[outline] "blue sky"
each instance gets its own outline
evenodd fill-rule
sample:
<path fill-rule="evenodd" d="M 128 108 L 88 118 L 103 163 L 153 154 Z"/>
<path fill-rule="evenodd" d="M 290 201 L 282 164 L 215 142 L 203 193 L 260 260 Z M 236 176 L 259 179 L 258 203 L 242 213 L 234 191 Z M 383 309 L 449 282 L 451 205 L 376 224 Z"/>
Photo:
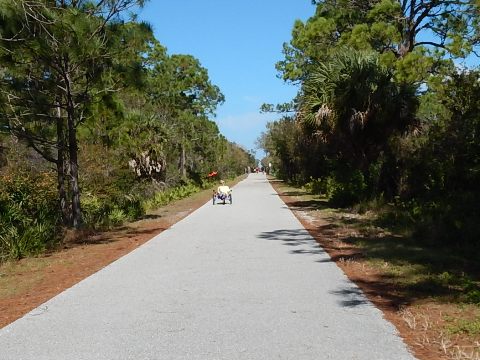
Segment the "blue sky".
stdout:
<path fill-rule="evenodd" d="M 312 16 L 315 9 L 310 0 L 243 0 L 239 1 L 219 0 L 172 0 L 168 1 L 150 0 L 140 12 L 140 19 L 147 21 L 152 25 L 157 39 L 167 48 L 170 54 L 190 54 L 199 59 L 203 67 L 208 69 L 211 81 L 220 88 L 226 99 L 225 103 L 218 109 L 216 120 L 222 134 L 230 140 L 242 145 L 249 150 L 254 148 L 255 141 L 264 129 L 267 121 L 275 119 L 275 114 L 259 114 L 259 108 L 262 103 L 279 103 L 289 101 L 296 95 L 297 89 L 277 78 L 275 63 L 282 59 L 282 44 L 290 40 L 293 23 L 297 19 L 305 20 Z M 260 151 L 256 156 L 262 156 Z"/>

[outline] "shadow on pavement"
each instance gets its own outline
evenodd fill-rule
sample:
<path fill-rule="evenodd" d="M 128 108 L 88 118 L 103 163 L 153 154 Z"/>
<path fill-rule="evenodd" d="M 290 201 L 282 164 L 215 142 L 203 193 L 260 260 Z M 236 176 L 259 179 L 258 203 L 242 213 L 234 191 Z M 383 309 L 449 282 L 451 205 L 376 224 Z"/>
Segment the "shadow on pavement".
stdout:
<path fill-rule="evenodd" d="M 344 307 L 355 307 L 365 305 L 369 303 L 369 302 L 358 287 L 350 284 L 346 284 L 338 290 L 330 291 L 331 294 L 336 295 L 340 297 L 339 304 Z"/>
<path fill-rule="evenodd" d="M 281 241 L 284 245 L 292 247 L 299 247 L 298 249 L 294 249 L 289 252 L 292 254 L 305 254 L 309 255 L 314 254 L 324 254 L 325 252 L 319 245 L 311 236 L 305 229 L 281 229 L 273 231 L 265 232 L 260 233 L 257 237 L 261 239 L 273 241 Z"/>
<path fill-rule="evenodd" d="M 320 246 L 305 229 L 280 229 L 272 231 L 263 232 L 256 236 L 260 239 L 272 241 L 279 241 L 283 243 L 283 245 L 291 247 L 290 254 L 305 255 L 315 255 L 326 254 L 324 250 Z M 359 288 L 350 283 L 347 283 L 338 289 L 330 292 L 332 294 L 340 297 L 339 304 L 343 307 L 355 307 L 364 305 L 369 303 L 368 301 Z M 315 262 L 319 263 L 325 263 L 332 262 L 330 257 L 321 258 Z"/>

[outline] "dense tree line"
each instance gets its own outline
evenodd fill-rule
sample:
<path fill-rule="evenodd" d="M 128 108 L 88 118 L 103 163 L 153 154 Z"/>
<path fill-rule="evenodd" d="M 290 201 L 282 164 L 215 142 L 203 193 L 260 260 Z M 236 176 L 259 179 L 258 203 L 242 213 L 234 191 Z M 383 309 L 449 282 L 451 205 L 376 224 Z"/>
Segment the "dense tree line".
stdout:
<path fill-rule="evenodd" d="M 125 15 L 144 5 L 142 0 L 0 0 L 0 253 L 17 256 L 40 249 L 57 240 L 60 228 L 112 224 L 141 215 L 145 210 L 145 201 L 175 188 L 186 195 L 192 188 L 203 186 L 210 171 L 219 169 L 221 176 L 230 177 L 241 173 L 255 161 L 248 152 L 224 138 L 212 118 L 216 107 L 225 100 L 218 87 L 211 83 L 207 70 L 191 55 L 170 55 L 155 37 L 149 25 Z"/>
<path fill-rule="evenodd" d="M 297 21 L 294 26 L 290 43 L 284 45 L 285 58 L 276 65 L 284 79 L 300 84 L 300 91 L 292 104 L 264 105 L 262 110 L 282 112 L 284 117 L 269 124 L 258 143 L 265 149 L 279 176 L 303 184 L 310 182 L 317 191 L 326 194 L 333 205 L 346 206 L 375 199 L 394 205 L 397 221 L 409 221 L 419 237 L 433 242 L 478 249 L 480 232 L 478 206 L 480 199 L 480 140 L 480 71 L 476 68 L 466 68 L 462 60 L 476 55 L 480 39 L 479 32 L 480 7 L 476 1 L 406 1 L 384 0 L 338 1 L 313 1 L 316 13 L 305 22 Z"/>

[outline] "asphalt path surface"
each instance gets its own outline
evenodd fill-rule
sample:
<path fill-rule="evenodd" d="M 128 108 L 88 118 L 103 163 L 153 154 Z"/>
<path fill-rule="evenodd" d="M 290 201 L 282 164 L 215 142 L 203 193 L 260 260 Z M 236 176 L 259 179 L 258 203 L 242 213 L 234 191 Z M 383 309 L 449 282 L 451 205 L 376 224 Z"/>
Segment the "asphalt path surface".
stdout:
<path fill-rule="evenodd" d="M 0 360 L 129 359 L 229 359 L 293 359 L 355 359 L 376 360 L 414 359 L 391 324 L 383 319 L 381 312 L 371 304 L 309 235 L 261 174 L 252 174 L 233 189 L 233 205 L 208 203 L 187 217 L 134 251 L 62 293 L 0 331 Z"/>

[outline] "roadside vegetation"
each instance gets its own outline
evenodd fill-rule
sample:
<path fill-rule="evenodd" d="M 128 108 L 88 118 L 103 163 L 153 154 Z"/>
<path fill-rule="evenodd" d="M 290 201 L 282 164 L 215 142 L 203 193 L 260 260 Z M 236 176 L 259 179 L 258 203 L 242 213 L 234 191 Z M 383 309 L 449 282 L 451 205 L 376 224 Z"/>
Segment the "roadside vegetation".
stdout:
<path fill-rule="evenodd" d="M 284 45 L 285 59 L 276 65 L 284 79 L 302 85 L 292 104 L 264 105 L 262 110 L 280 112 L 279 120 L 270 123 L 258 142 L 268 155 L 264 161 L 272 163 L 276 175 L 290 182 L 300 184 L 310 183 L 314 192 L 325 194 L 332 205 L 345 206 L 360 204 L 383 208 L 385 220 L 409 229 L 418 241 L 438 246 L 445 246 L 468 257 L 475 258 L 480 252 L 480 213 L 478 209 L 480 198 L 480 136 L 480 72 L 478 67 L 466 67 L 471 63 L 478 64 L 477 52 L 479 43 L 478 28 L 480 10 L 476 1 L 360 1 L 316 1 L 316 14 L 305 22 L 297 21 L 293 27 L 291 43 Z M 431 37 L 432 41 L 424 41 L 425 36 Z"/>
<path fill-rule="evenodd" d="M 451 358 L 478 358 L 478 320 L 480 305 L 480 270 L 478 263 L 480 252 L 480 91 L 480 71 L 478 64 L 480 7 L 476 1 L 324 1 L 313 1 L 316 11 L 306 22 L 297 21 L 293 27 L 291 42 L 284 44 L 284 59 L 276 64 L 283 80 L 300 85 L 298 95 L 290 104 L 264 104 L 261 111 L 278 113 L 278 120 L 271 122 L 258 140 L 258 146 L 268 154 L 262 163 L 272 165 L 274 175 L 292 185 L 303 188 L 314 198 L 302 201 L 299 207 L 316 208 L 334 228 L 349 229 L 351 235 L 342 237 L 342 246 L 360 249 L 359 256 L 380 273 L 377 282 L 391 285 L 406 304 L 419 304 L 423 300 L 437 304 L 451 304 L 458 312 L 445 318 L 444 334 L 464 334 L 473 336 L 477 345 L 471 356 L 442 354 Z"/>
<path fill-rule="evenodd" d="M 285 59 L 276 65 L 284 79 L 302 85 L 292 104 L 264 105 L 262 110 L 281 112 L 279 120 L 270 123 L 257 142 L 268 154 L 264 161 L 272 164 L 276 176 L 294 184 L 307 185 L 312 193 L 324 195 L 330 206 L 359 208 L 359 212 L 375 211 L 378 215 L 377 223 L 401 229 L 416 245 L 442 249 L 463 259 L 460 263 L 476 262 L 480 253 L 480 186 L 480 70 L 476 67 L 466 67 L 464 60 L 474 58 L 479 45 L 478 26 L 480 9 L 475 1 L 396 2 L 386 1 L 349 2 L 317 1 L 315 15 L 304 23 L 297 21 L 292 32 L 292 41 L 284 46 Z M 432 41 L 422 41 L 425 32 L 432 37 Z"/>
<path fill-rule="evenodd" d="M 342 208 L 331 205 L 325 196 L 312 193 L 312 183 L 301 187 L 288 184 L 272 179 L 273 184 L 286 202 L 329 255 L 378 307 L 384 311 L 386 317 L 396 325 L 400 333 L 419 359 L 453 359 L 476 360 L 480 358 L 480 302 L 478 289 L 480 268 L 476 261 L 471 261 L 446 247 L 439 247 L 417 241 L 408 231 L 394 223 L 386 222 L 382 219 L 384 212 L 377 210 L 364 211 L 363 205 Z"/>
<path fill-rule="evenodd" d="M 134 11 L 145 2 L 139 0 L 87 1 L 0 0 L 0 261 L 38 254 L 62 244 L 65 232 L 110 228 L 141 217 L 148 211 L 211 186 L 207 174 L 213 171 L 223 178 L 232 178 L 243 173 L 246 166 L 253 166 L 255 161 L 251 154 L 222 136 L 213 119 L 216 107 L 225 100 L 220 89 L 210 81 L 207 70 L 192 55 L 172 54 L 155 38 L 149 25 L 136 20 Z"/>

